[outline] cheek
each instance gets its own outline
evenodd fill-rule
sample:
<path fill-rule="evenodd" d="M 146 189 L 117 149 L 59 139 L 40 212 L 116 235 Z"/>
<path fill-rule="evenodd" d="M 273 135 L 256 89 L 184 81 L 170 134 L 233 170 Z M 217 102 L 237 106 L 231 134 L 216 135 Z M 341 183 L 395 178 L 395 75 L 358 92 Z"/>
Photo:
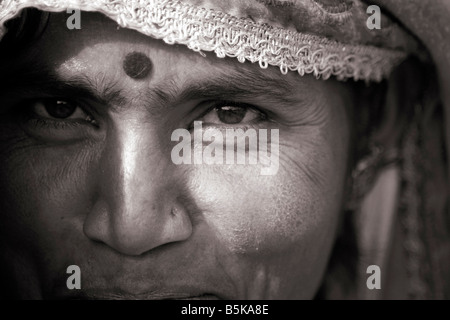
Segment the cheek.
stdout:
<path fill-rule="evenodd" d="M 311 241 L 321 239 L 321 235 L 333 233 L 336 226 L 340 209 L 345 173 L 345 147 L 317 144 L 305 144 L 300 148 L 291 144 L 289 139 L 280 139 L 279 171 L 274 176 L 262 176 L 259 166 L 197 167 L 191 177 L 191 188 L 204 213 L 204 219 L 213 230 L 219 241 L 230 251 L 238 253 L 253 253 L 262 252 L 271 253 L 289 250 L 298 245 L 321 245 L 320 241 Z"/>
<path fill-rule="evenodd" d="M 34 298 L 39 297 L 41 293 L 33 290 L 39 288 L 38 279 L 45 283 L 51 283 L 50 278 L 65 274 L 65 267 L 81 260 L 75 256 L 78 248 L 84 245 L 80 221 L 88 211 L 86 207 L 88 203 L 86 179 L 87 175 L 86 160 L 88 151 L 73 150 L 73 152 L 67 149 L 62 152 L 31 146 L 26 146 L 18 142 L 13 148 L 9 148 L 8 153 L 0 155 L 0 161 L 2 169 L 0 173 L 0 189 L 3 193 L 0 202 L 1 221 L 0 228 L 1 246 L 0 257 L 1 263 L 11 269 L 10 276 L 15 279 L 14 287 L 21 288 L 17 293 L 21 296 L 26 293 L 35 294 Z"/>
<path fill-rule="evenodd" d="M 276 176 L 260 176 L 260 168 L 242 167 L 237 166 L 225 168 L 197 168 L 192 182 L 195 195 L 204 211 L 204 219 L 214 238 L 208 240 L 215 243 L 218 248 L 218 258 L 228 271 L 237 284 L 241 285 L 246 297 L 275 299 L 292 298 L 310 299 L 316 291 L 328 260 L 337 228 L 341 203 L 341 193 L 344 174 L 340 175 L 331 170 L 331 157 L 324 155 L 319 159 L 293 158 L 280 154 L 280 167 Z M 321 179 L 314 179 L 298 168 L 303 166 L 315 168 L 310 171 L 319 173 L 328 178 L 326 183 L 317 183 Z M 297 154 L 291 150 L 291 155 Z"/>
<path fill-rule="evenodd" d="M 55 148 L 50 148 L 34 146 L 24 146 L 18 143 L 9 153 L 7 157 L 2 156 L 0 160 L 3 168 L 0 174 L 0 182 L 6 201 L 2 201 L 2 218 L 15 239 L 21 239 L 32 242 L 32 246 L 47 247 L 56 241 L 68 242 L 68 238 L 80 225 L 77 221 L 82 218 L 89 209 L 89 187 L 87 183 L 89 157 L 93 155 L 87 149 L 79 146 Z M 23 233 L 23 237 L 17 237 L 17 233 Z"/>
<path fill-rule="evenodd" d="M 349 144 L 349 128 L 346 114 L 342 112 L 343 106 L 334 104 L 334 109 L 327 116 L 322 125 L 314 127 L 299 126 L 280 131 L 280 152 L 278 173 L 272 176 L 262 176 L 259 166 L 197 166 L 191 175 L 191 187 L 204 213 L 205 222 L 213 230 L 213 234 L 222 251 L 222 263 L 234 271 L 235 277 L 257 291 L 262 287 L 270 288 L 275 297 L 295 297 L 310 298 L 316 290 L 326 266 L 334 240 L 341 210 L 347 169 L 347 159 Z"/>

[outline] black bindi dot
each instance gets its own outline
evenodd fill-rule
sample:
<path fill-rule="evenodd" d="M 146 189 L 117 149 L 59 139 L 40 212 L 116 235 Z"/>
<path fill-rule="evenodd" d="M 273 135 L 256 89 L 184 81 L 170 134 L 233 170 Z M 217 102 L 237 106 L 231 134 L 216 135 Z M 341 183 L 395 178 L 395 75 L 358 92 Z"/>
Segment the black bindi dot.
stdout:
<path fill-rule="evenodd" d="M 150 59 L 144 54 L 139 52 L 133 52 L 128 54 L 125 58 L 123 62 L 123 68 L 126 74 L 130 77 L 134 79 L 141 79 L 146 78 L 149 74 L 152 68 L 152 63 Z"/>

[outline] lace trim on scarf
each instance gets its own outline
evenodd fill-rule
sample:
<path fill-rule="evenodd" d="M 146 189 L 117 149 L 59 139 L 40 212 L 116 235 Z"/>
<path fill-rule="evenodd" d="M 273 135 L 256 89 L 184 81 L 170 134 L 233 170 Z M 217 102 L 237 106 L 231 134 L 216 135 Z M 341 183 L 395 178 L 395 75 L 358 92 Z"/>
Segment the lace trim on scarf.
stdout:
<path fill-rule="evenodd" d="M 235 57 L 242 63 L 247 60 L 253 63 L 258 62 L 261 68 L 266 68 L 270 65 L 279 67 L 283 75 L 290 71 L 296 71 L 301 75 L 312 74 L 318 78 L 328 79 L 331 75 L 342 81 L 348 79 L 371 81 L 379 81 L 388 76 L 391 70 L 405 58 L 406 53 L 370 46 L 348 45 L 309 34 L 304 34 L 264 24 L 258 24 L 249 19 L 238 18 L 226 13 L 202 8 L 171 0 L 61 0 L 2 0 L 0 4 L 0 39 L 7 31 L 4 27 L 5 22 L 19 14 L 20 10 L 27 7 L 33 7 L 46 11 L 65 11 L 67 8 L 101 12 L 118 23 L 121 27 L 133 29 L 157 39 L 161 39 L 168 44 L 182 44 L 195 51 L 213 51 L 219 58 L 228 57 Z"/>

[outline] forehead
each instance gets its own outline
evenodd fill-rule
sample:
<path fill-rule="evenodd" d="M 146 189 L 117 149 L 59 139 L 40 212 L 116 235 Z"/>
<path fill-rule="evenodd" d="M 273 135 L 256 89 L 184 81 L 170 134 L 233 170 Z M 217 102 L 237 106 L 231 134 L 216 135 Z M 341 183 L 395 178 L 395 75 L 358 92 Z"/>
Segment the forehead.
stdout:
<path fill-rule="evenodd" d="M 262 70 L 257 63 L 240 63 L 235 59 L 230 58 L 220 59 L 211 52 L 197 53 L 182 45 L 169 45 L 160 40 L 154 39 L 133 30 L 121 28 L 113 21 L 99 13 L 81 12 L 81 29 L 68 29 L 66 25 L 69 14 L 63 13 L 51 13 L 45 31 L 29 49 L 28 54 L 37 64 L 52 68 L 63 74 L 73 72 L 105 72 L 109 74 L 120 72 L 125 57 L 132 52 L 140 52 L 150 57 L 155 72 L 152 76 L 153 81 L 178 78 L 193 78 L 230 73 L 254 75 L 260 80 L 264 78 L 275 80 L 282 84 L 287 80 L 292 83 L 313 83 L 318 82 L 311 77 L 300 77 L 296 72 L 291 72 L 287 75 L 283 75 L 278 68 L 272 67 Z"/>
<path fill-rule="evenodd" d="M 44 32 L 21 55 L 13 55 L 13 59 L 0 66 L 1 72 L 8 81 L 2 88 L 23 88 L 26 84 L 32 85 L 44 84 L 49 88 L 56 88 L 62 82 L 78 86 L 81 80 L 82 87 L 96 92 L 102 103 L 110 100 L 111 96 L 121 96 L 117 101 L 137 101 L 146 97 L 158 98 L 158 105 L 177 105 L 180 101 L 227 100 L 239 100 L 245 103 L 270 105 L 271 109 L 276 110 L 283 106 L 299 110 L 298 105 L 325 105 L 331 101 L 348 96 L 351 87 L 333 79 L 319 80 L 310 75 L 300 76 L 296 71 L 283 75 L 277 67 L 261 68 L 258 63 L 241 63 L 235 58 L 219 58 L 212 52 L 197 53 L 182 45 L 169 45 L 133 30 L 121 28 L 113 21 L 99 13 L 81 12 L 81 30 L 67 28 L 67 20 L 70 15 L 65 13 L 52 13 Z M 128 76 L 123 67 L 124 60 L 131 52 L 138 52 L 147 55 L 151 62 L 151 74 L 144 79 L 138 80 Z M 57 86 L 47 79 L 58 81 Z"/>

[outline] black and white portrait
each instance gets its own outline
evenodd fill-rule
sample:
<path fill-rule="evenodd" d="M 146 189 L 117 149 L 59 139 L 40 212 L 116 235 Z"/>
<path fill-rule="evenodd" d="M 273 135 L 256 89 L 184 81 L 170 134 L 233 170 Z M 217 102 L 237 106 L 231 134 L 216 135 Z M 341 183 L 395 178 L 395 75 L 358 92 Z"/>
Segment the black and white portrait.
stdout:
<path fill-rule="evenodd" d="M 450 299 L 450 214 L 449 210 L 450 100 L 450 0 L 111 0 L 0 0 L 0 283 L 2 299 L 145 299 L 303 300 L 308 299 Z"/>

